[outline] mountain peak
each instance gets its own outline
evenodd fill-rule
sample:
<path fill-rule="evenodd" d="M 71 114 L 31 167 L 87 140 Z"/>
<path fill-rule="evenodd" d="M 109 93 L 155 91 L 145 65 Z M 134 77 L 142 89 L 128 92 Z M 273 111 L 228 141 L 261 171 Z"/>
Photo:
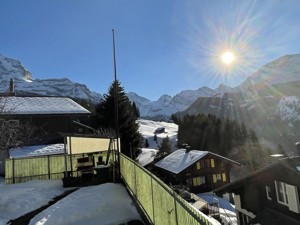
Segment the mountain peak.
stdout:
<path fill-rule="evenodd" d="M 234 89 L 229 86 L 226 85 L 222 83 L 218 86 L 219 87 L 214 90 L 217 94 L 221 94 L 234 92 Z"/>
<path fill-rule="evenodd" d="M 58 79 L 48 79 L 44 80 L 38 79 L 34 80 L 31 73 L 22 65 L 20 61 L 6 57 L 0 54 L 0 93 L 7 93 L 9 89 L 11 79 L 15 80 L 14 81 L 16 95 L 20 94 L 54 96 L 64 96 L 73 98 L 84 99 L 92 102 L 97 103 L 101 100 L 102 96 L 96 92 L 92 92 L 88 89 L 86 85 L 75 83 L 66 78 Z"/>
<path fill-rule="evenodd" d="M 245 90 L 254 85 L 270 85 L 286 83 L 292 82 L 300 80 L 300 54 L 295 54 L 291 55 L 286 55 L 279 58 L 263 66 L 257 71 L 250 75 L 242 84 L 237 87 L 240 90 Z"/>

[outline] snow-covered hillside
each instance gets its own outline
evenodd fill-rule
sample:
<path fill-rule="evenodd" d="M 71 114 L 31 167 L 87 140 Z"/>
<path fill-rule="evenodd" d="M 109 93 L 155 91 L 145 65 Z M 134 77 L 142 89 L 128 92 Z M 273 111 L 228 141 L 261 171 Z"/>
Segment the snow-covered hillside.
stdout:
<path fill-rule="evenodd" d="M 174 124 L 175 123 L 161 122 L 142 119 L 138 120 L 139 127 L 139 131 L 142 135 L 145 141 L 147 138 L 149 145 L 149 147 L 145 148 L 147 147 L 142 148 L 142 152 L 138 157 L 137 159 L 142 166 L 146 165 L 152 162 L 153 161 L 155 156 L 158 151 L 159 147 L 162 142 L 162 140 L 168 136 L 169 137 L 172 144 L 172 149 L 173 151 L 177 149 L 176 145 L 177 141 L 178 125 Z M 165 128 L 165 132 L 156 134 L 157 140 L 157 141 L 154 140 L 155 130 L 159 128 Z M 145 147 L 145 143 L 144 141 L 144 145 Z"/>
<path fill-rule="evenodd" d="M 282 97 L 278 105 L 278 112 L 280 116 L 280 118 L 284 121 L 300 121 L 300 98 L 299 98 L 295 96 L 288 96 L 286 97 Z"/>

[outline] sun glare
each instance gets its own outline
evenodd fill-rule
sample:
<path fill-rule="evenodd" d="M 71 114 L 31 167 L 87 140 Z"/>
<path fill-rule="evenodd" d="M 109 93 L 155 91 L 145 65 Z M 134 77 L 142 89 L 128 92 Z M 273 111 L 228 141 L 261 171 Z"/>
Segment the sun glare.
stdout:
<path fill-rule="evenodd" d="M 231 65 L 235 60 L 235 56 L 233 52 L 229 51 L 227 51 L 223 53 L 221 57 L 222 62 L 227 65 Z"/>

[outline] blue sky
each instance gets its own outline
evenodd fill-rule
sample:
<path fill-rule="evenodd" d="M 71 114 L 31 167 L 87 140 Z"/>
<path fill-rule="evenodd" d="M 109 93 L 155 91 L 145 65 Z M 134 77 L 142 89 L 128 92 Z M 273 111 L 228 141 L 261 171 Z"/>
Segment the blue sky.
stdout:
<path fill-rule="evenodd" d="M 134 92 L 151 100 L 157 100 L 163 93 L 173 96 L 183 90 L 192 89 L 197 89 L 204 86 L 215 88 L 221 83 L 234 87 L 238 85 L 264 64 L 287 54 L 300 53 L 300 17 L 299 13 L 300 1 L 296 0 L 259 0 L 230 1 L 224 0 L 126 0 L 42 0 L 12 0 L 1 2 L 0 13 L 0 53 L 8 57 L 20 60 L 25 67 L 32 73 L 34 79 L 60 78 L 66 77 L 73 81 L 85 84 L 92 90 L 102 94 L 106 93 L 114 77 L 112 43 L 112 29 L 115 29 L 117 61 L 117 76 L 126 92 Z M 228 48 L 236 54 L 236 61 L 230 66 L 225 66 L 220 59 L 220 55 Z"/>

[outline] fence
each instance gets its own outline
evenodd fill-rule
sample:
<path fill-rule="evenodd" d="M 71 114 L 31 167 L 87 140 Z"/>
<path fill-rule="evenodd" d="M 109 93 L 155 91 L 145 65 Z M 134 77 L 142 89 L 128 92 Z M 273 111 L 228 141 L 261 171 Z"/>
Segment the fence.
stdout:
<path fill-rule="evenodd" d="M 124 155 L 120 155 L 120 167 L 121 175 L 129 191 L 148 219 L 152 224 L 159 225 L 205 225 L 211 225 L 211 223 L 196 209 L 179 196 L 169 187 L 148 171 Z"/>
<path fill-rule="evenodd" d="M 46 179 L 60 179 L 64 177 L 64 173 L 66 169 L 65 166 L 65 159 L 64 155 L 50 155 L 46 156 L 42 156 L 23 158 L 7 159 L 5 162 L 5 183 L 8 184 L 24 182 L 35 179 L 43 180 Z M 67 167 L 67 171 L 72 171 L 72 176 L 77 176 L 76 171 L 77 159 L 82 158 L 82 154 L 76 154 L 72 155 L 67 155 L 66 158 Z M 102 156 L 104 161 L 106 158 L 107 152 L 94 154 L 95 157 Z"/>

